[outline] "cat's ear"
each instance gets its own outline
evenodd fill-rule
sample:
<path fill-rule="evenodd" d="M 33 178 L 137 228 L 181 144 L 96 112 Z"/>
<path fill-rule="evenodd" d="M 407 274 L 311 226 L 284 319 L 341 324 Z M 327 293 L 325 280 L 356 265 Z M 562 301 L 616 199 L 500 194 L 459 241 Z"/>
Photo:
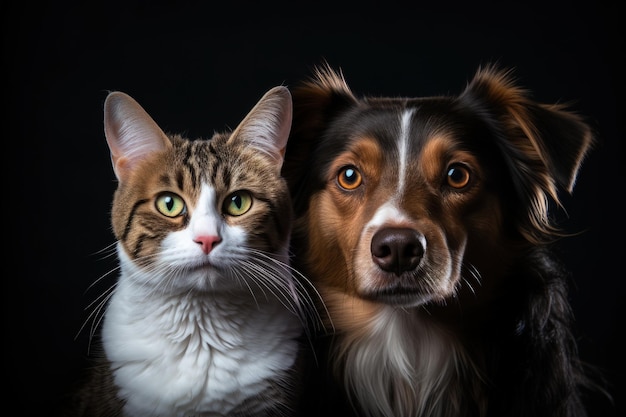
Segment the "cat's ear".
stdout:
<path fill-rule="evenodd" d="M 104 126 L 106 139 L 111 152 L 112 163 L 115 174 L 120 181 L 124 181 L 137 163 L 151 153 L 164 150 L 172 146 L 170 140 L 156 123 L 148 114 L 132 97 L 119 91 L 115 91 L 108 94 L 104 104 Z"/>
<path fill-rule="evenodd" d="M 233 132 L 229 140 L 242 140 L 255 147 L 275 160 L 278 168 L 282 166 L 284 154 L 292 123 L 292 101 L 291 94 L 285 86 L 277 86 L 266 92 L 263 96 Z"/>

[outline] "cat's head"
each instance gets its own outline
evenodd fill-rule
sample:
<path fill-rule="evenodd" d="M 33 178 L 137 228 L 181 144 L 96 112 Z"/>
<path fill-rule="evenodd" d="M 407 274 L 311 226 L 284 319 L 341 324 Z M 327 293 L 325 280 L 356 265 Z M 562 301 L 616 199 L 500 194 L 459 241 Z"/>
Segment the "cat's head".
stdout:
<path fill-rule="evenodd" d="M 280 86 L 268 91 L 232 132 L 217 133 L 209 140 L 189 140 L 178 135 L 167 135 L 134 99 L 122 92 L 110 92 L 104 104 L 105 136 L 110 149 L 113 168 L 118 181 L 111 212 L 113 231 L 119 243 L 118 248 L 123 274 L 147 287 L 185 291 L 190 290 L 249 290 L 253 275 L 270 274 L 270 279 L 280 279 L 287 274 L 288 250 L 292 216 L 290 199 L 285 181 L 280 175 L 284 151 L 291 126 L 292 110 L 291 95 L 286 87 Z"/>

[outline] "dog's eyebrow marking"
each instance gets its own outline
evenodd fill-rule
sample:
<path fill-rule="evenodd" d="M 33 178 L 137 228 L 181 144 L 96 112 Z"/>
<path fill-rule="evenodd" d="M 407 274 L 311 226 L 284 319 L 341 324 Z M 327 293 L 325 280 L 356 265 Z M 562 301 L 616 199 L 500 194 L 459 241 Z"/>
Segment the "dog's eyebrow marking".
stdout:
<path fill-rule="evenodd" d="M 409 137 L 410 123 L 414 109 L 407 109 L 402 113 L 401 122 L 401 128 L 400 135 L 398 139 L 399 165 L 398 187 L 397 191 L 398 195 L 403 195 L 405 184 L 405 179 L 408 160 L 409 144 Z"/>

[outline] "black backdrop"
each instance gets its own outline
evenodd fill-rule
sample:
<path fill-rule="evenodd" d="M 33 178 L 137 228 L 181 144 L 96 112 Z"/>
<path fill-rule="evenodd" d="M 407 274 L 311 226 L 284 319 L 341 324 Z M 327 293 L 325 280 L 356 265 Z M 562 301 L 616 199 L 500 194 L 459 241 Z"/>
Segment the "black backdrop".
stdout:
<path fill-rule="evenodd" d="M 4 224 L 11 233 L 4 239 L 5 267 L 3 282 L 3 337 L 7 402 L 16 405 L 22 415 L 44 415 L 75 376 L 88 349 L 88 328 L 75 337 L 88 315 L 87 307 L 115 278 L 106 274 L 116 263 L 98 252 L 113 243 L 108 214 L 115 183 L 103 132 L 102 104 L 108 90 L 121 90 L 133 95 L 165 130 L 207 137 L 217 130 L 235 126 L 266 90 L 280 83 L 289 86 L 310 75 L 313 66 L 325 60 L 342 71 L 357 94 L 412 96 L 459 93 L 480 64 L 496 61 L 515 69 L 518 79 L 541 102 L 572 102 L 574 110 L 586 116 L 598 134 L 598 143 L 581 170 L 573 197 L 565 197 L 568 216 L 563 223 L 568 231 L 581 233 L 562 242 L 560 246 L 576 282 L 571 295 L 583 359 L 601 368 L 617 401 L 614 410 L 598 399 L 592 400 L 592 415 L 625 415 L 624 327 L 624 218 L 621 204 L 625 184 L 623 103 L 624 87 L 624 23 L 617 8 L 596 2 L 510 2 L 463 3 L 374 1 L 344 7 L 339 1 L 273 4 L 233 2 L 229 5 L 197 1 L 53 2 L 36 5 L 11 0 L 2 3 L 3 131 Z M 103 280 L 89 290 L 90 285 L 103 275 Z"/>

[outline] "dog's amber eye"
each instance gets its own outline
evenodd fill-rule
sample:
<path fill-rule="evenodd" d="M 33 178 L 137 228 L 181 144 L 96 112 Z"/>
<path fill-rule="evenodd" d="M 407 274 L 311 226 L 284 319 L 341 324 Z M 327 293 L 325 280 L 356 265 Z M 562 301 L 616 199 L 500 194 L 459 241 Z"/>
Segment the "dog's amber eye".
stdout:
<path fill-rule="evenodd" d="M 362 178 L 361 174 L 358 169 L 353 166 L 346 166 L 341 169 L 338 174 L 337 180 L 339 185 L 343 188 L 347 190 L 353 190 L 360 186 L 362 182 Z"/>
<path fill-rule="evenodd" d="M 447 176 L 447 184 L 452 187 L 456 189 L 460 189 L 468 185 L 470 181 L 470 172 L 468 168 L 462 165 L 458 164 L 454 164 L 448 167 Z"/>

